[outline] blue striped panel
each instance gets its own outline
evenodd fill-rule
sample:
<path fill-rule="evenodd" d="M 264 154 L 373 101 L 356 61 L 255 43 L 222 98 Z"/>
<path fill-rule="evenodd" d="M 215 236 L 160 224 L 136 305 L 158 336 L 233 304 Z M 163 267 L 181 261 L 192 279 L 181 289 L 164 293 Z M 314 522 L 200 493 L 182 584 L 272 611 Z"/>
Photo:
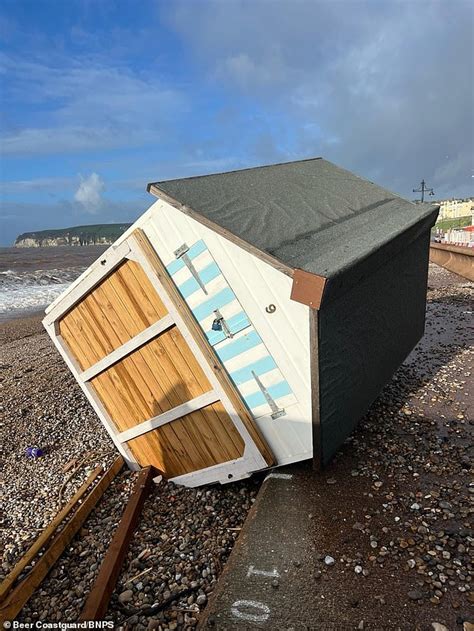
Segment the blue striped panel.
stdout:
<path fill-rule="evenodd" d="M 207 250 L 207 248 L 203 240 L 201 240 L 192 245 L 186 253 L 191 260 L 196 257 L 203 252 Z M 180 270 L 185 266 L 184 262 L 180 258 L 173 261 L 166 266 L 167 270 L 171 276 Z"/>
<path fill-rule="evenodd" d="M 254 379 L 252 372 L 253 371 L 259 376 L 278 368 L 273 358 L 269 355 L 256 361 L 245 367 L 230 373 L 231 378 L 237 386 L 250 380 L 250 379 Z"/>
<path fill-rule="evenodd" d="M 245 313 L 243 311 L 225 320 L 231 333 L 235 334 L 247 327 L 251 324 Z M 211 330 L 206 332 L 206 335 L 210 344 L 213 346 L 227 338 L 223 331 L 217 331 Z"/>
<path fill-rule="evenodd" d="M 245 312 L 241 311 L 227 320 L 227 325 L 232 333 L 237 333 L 248 327 L 251 327 L 248 333 L 235 340 L 230 341 L 221 348 L 215 347 L 216 354 L 224 364 L 228 361 L 263 343 L 260 337 L 251 324 Z M 207 298 L 192 310 L 195 317 L 200 322 L 212 315 L 215 310 L 221 308 L 237 299 L 231 288 L 227 286 L 212 297 Z M 278 368 L 270 354 L 246 366 L 236 370 L 230 375 L 237 387 L 253 379 L 252 370 L 259 376 Z M 292 390 L 287 382 L 283 378 L 282 381 L 267 388 L 269 394 L 275 402 L 282 397 L 292 394 Z M 256 391 L 246 396 L 242 395 L 247 405 L 252 410 L 268 403 L 255 382 Z M 205 285 L 219 276 L 222 272 L 214 261 L 199 272 L 202 281 Z M 194 278 L 190 278 L 177 287 L 185 299 L 201 288 Z M 207 250 L 204 240 L 200 240 L 191 246 L 187 253 L 191 260 Z M 205 333 L 211 345 L 215 345 L 226 339 L 225 333 L 211 330 Z M 171 277 L 186 266 L 180 258 L 166 266 Z"/>
<path fill-rule="evenodd" d="M 260 336 L 253 330 L 247 334 L 227 344 L 221 348 L 215 348 L 216 353 L 223 363 L 236 356 L 241 354 L 262 343 Z"/>
<path fill-rule="evenodd" d="M 275 401 L 280 398 L 287 395 L 292 394 L 289 384 L 285 381 L 279 383 L 268 387 L 267 390 L 271 397 Z M 261 390 L 250 395 L 245 396 L 244 399 L 249 408 L 252 409 L 264 404 L 267 402 Z"/>
<path fill-rule="evenodd" d="M 214 296 L 206 300 L 192 310 L 194 315 L 198 321 L 201 321 L 212 314 L 216 309 L 220 309 L 225 305 L 235 300 L 235 296 L 232 290 L 228 287 L 223 289 Z"/>
<path fill-rule="evenodd" d="M 199 275 L 203 284 L 207 284 L 221 274 L 220 270 L 217 265 L 217 264 L 213 262 L 200 271 L 199 270 Z M 194 277 L 193 276 L 180 285 L 177 286 L 180 292 L 185 299 L 196 291 L 202 289 Z"/>

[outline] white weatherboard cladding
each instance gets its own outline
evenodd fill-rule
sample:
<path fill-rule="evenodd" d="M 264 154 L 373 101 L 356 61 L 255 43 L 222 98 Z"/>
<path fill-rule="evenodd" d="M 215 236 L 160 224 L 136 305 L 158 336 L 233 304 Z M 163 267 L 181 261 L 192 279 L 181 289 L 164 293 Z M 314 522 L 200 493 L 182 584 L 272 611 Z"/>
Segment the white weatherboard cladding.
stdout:
<path fill-rule="evenodd" d="M 190 246 L 203 239 L 211 257 L 204 252 L 192 260 L 198 270 L 206 268 L 214 259 L 243 309 L 296 397 L 297 403 L 291 395 L 278 401 L 279 406 L 284 407 L 287 414 L 275 420 L 268 414 L 255 420 L 280 465 L 312 457 L 312 437 L 308 307 L 290 300 L 292 280 L 274 268 L 160 199 L 132 228 L 142 228 L 145 232 L 165 265 L 176 259 L 174 252 L 185 243 Z M 230 318 L 238 308 L 231 302 L 229 311 L 224 307 L 221 311 L 224 318 Z M 271 303 L 277 308 L 274 313 L 268 314 L 265 309 Z M 260 410 L 251 410 L 256 417 L 269 407 L 263 405 Z M 189 278 L 186 271 L 182 271 L 182 283 Z M 223 279 L 217 277 L 214 282 L 217 288 Z M 245 335 L 244 330 L 236 335 Z M 209 326 L 213 319 L 210 315 Z"/>

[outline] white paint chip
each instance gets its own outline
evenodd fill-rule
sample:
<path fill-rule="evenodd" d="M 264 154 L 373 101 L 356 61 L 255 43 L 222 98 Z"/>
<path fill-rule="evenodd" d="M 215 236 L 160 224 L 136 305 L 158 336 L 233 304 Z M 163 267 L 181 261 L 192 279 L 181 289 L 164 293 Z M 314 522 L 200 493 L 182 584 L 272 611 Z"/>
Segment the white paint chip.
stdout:
<path fill-rule="evenodd" d="M 272 478 L 281 479 L 291 479 L 293 478 L 293 474 L 289 474 L 272 472 L 266 476 L 265 480 Z"/>

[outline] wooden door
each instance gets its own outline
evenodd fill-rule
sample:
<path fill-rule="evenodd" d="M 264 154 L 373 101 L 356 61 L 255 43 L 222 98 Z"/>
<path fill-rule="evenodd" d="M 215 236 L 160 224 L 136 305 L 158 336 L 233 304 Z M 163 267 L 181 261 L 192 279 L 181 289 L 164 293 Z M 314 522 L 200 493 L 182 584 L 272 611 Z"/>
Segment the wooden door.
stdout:
<path fill-rule="evenodd" d="M 84 279 L 52 309 L 45 320 L 46 327 L 116 443 L 130 464 L 153 465 L 168 478 L 190 485 L 235 479 L 272 464 L 272 455 L 256 428 L 246 407 L 146 236 L 141 230 L 136 230 L 114 251 L 109 250 Z"/>

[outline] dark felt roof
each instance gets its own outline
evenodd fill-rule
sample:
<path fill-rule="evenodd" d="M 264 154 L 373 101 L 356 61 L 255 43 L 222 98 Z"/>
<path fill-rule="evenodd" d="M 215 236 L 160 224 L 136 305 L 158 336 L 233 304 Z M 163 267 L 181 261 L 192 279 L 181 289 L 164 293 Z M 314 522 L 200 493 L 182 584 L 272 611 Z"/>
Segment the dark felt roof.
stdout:
<path fill-rule="evenodd" d="M 153 184 L 156 195 L 160 191 L 261 250 L 275 257 L 287 265 L 330 278 L 338 277 L 368 258 L 373 265 L 373 256 L 378 253 L 379 263 L 396 246 L 397 251 L 407 239 L 411 239 L 434 223 L 438 207 L 427 204 L 415 204 L 321 158 L 304 160 L 217 174 L 157 182 Z"/>

